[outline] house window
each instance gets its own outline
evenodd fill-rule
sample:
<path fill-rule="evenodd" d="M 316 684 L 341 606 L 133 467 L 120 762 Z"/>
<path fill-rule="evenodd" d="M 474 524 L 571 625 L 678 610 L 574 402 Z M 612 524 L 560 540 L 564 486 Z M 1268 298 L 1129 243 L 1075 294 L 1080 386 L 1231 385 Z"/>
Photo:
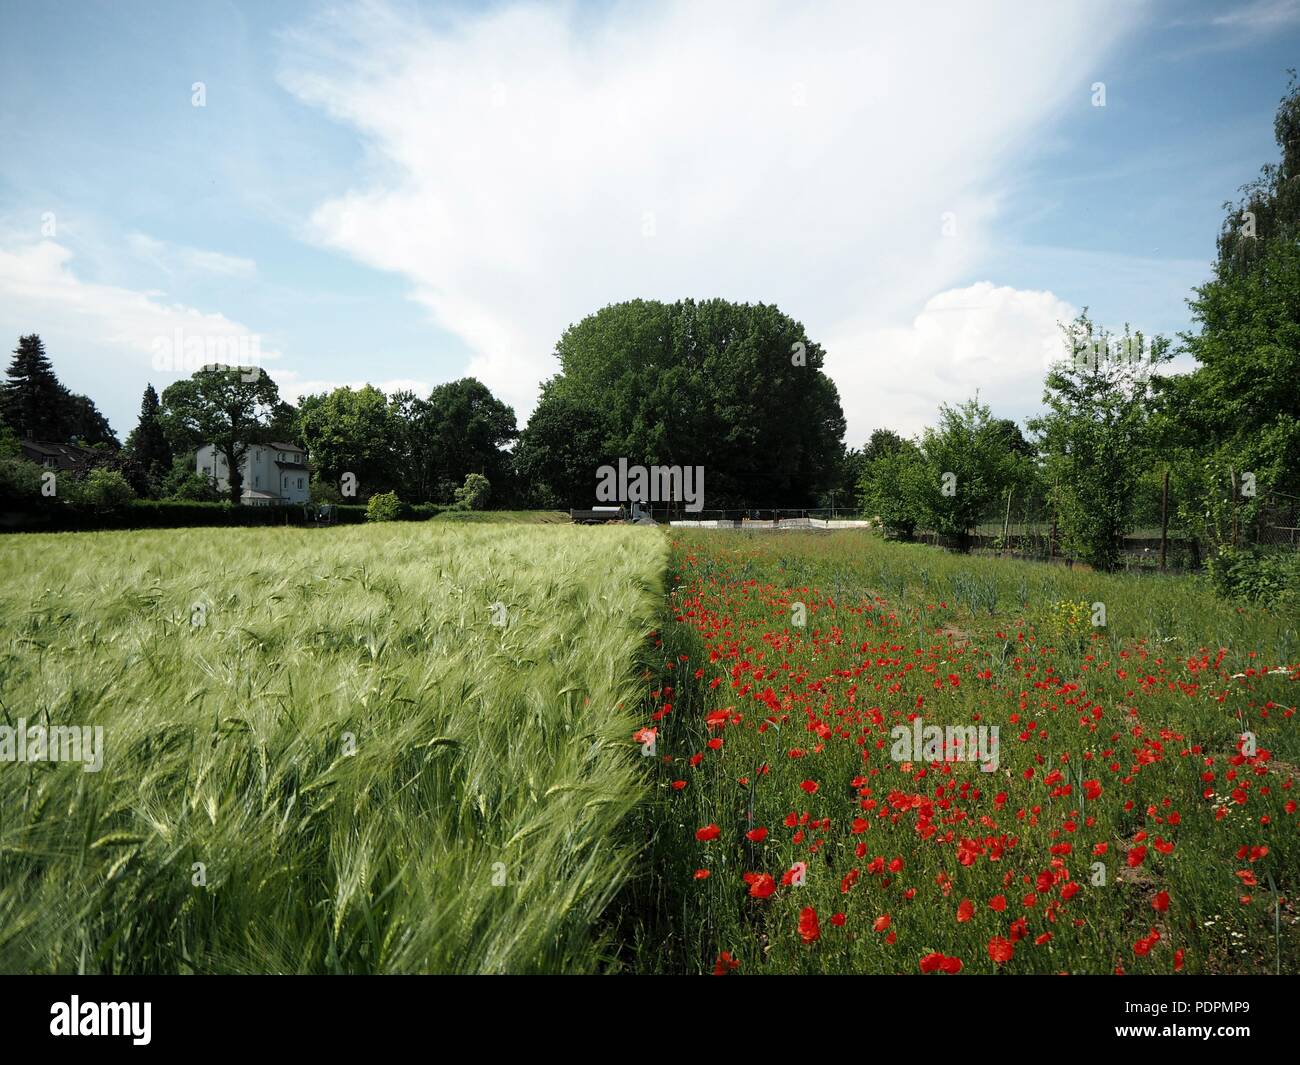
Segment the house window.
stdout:
<path fill-rule="evenodd" d="M 300 477 L 298 480 L 298 488 L 303 490 L 304 484 L 304 479 Z"/>
<path fill-rule="evenodd" d="M 260 488 L 260 475 L 256 475 L 254 481 L 255 481 L 254 486 L 256 488 Z"/>

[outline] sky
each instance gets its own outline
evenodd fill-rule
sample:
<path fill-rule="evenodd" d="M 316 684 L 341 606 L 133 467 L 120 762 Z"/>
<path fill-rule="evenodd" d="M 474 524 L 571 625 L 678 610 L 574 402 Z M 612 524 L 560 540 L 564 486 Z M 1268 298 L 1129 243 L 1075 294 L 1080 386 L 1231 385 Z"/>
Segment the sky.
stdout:
<path fill-rule="evenodd" d="M 1300 0 L 1223 0 L 1213 3 L 1056 0 L 1052 3 L 478 3 L 115 3 L 6 0 L 0 21 L 0 339 L 39 332 L 61 381 L 93 398 L 123 440 L 135 423 L 146 382 L 160 390 L 194 369 L 196 349 L 263 364 L 287 399 L 347 384 L 419 390 L 472 374 L 515 408 L 521 428 L 557 363 L 553 347 L 568 325 L 621 299 L 723 298 L 776 304 L 825 349 L 855 447 L 880 426 L 911 434 L 934 421 L 938 406 L 979 395 L 997 414 L 1022 421 L 1040 409 L 1043 369 L 1061 353 L 1060 325 L 1085 307 L 1100 324 L 1172 336 L 1192 327 L 1186 300 L 1208 278 L 1225 201 L 1277 156 L 1271 123 L 1300 49 Z"/>

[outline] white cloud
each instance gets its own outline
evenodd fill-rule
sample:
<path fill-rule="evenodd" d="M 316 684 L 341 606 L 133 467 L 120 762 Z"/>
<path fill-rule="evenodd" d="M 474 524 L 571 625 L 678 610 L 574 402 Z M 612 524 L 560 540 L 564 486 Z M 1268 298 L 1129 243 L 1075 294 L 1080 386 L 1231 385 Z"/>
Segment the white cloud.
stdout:
<path fill-rule="evenodd" d="M 172 244 L 140 233 L 133 233 L 128 237 L 127 244 L 131 251 L 140 259 L 171 275 L 178 270 L 236 277 L 253 277 L 256 273 L 256 264 L 254 260 L 213 251 Z"/>
<path fill-rule="evenodd" d="M 1111 45 L 1134 24 L 1131 6 L 1090 0 L 1048 4 L 798 5 L 769 3 L 618 5 L 602 10 L 521 5 L 433 21 L 377 3 L 341 9 L 287 39 L 286 87 L 360 132 L 368 147 L 367 183 L 319 206 L 313 221 L 319 241 L 410 280 L 412 294 L 475 352 L 468 368 L 527 416 L 539 382 L 557 368 L 549 352 L 566 326 L 609 302 L 630 298 L 721 297 L 777 303 L 830 348 L 830 365 L 854 430 L 869 429 L 877 411 L 931 410 L 955 385 L 938 368 L 935 345 L 956 335 L 970 345 L 964 372 L 976 377 L 976 342 L 1040 341 L 1041 325 L 1059 309 L 1050 295 L 989 288 L 1000 323 L 939 325 L 941 310 L 925 301 L 975 273 L 993 238 L 1006 173 L 1016 169 L 1045 120 L 1065 106 L 1084 107 Z M 931 359 L 913 378 L 894 361 L 901 350 Z M 955 217 L 956 235 L 940 235 L 944 212 Z M 1020 381 L 1016 395 L 1038 394 L 1037 379 Z"/>
<path fill-rule="evenodd" d="M 1254 0 L 1233 10 L 1215 15 L 1210 21 L 1213 26 L 1244 30 L 1254 34 L 1285 30 L 1300 22 L 1300 0 Z"/>
<path fill-rule="evenodd" d="M 878 328 L 859 335 L 830 338 L 828 370 L 841 390 L 849 423 L 848 442 L 859 447 L 874 428 L 889 427 L 908 436 L 935 422 L 939 403 L 958 404 L 978 393 L 997 415 L 1022 420 L 1039 409 L 1044 371 L 1065 353 L 1060 326 L 1076 316 L 1078 309 L 1048 291 L 1027 291 L 980 282 L 967 287 L 945 291 L 931 298 L 908 326 Z"/>
<path fill-rule="evenodd" d="M 156 356 L 170 348 L 185 353 L 185 345 L 196 341 L 206 353 L 258 353 L 250 361 L 272 362 L 281 356 L 277 350 L 262 347 L 260 335 L 219 313 L 207 313 L 185 305 L 164 303 L 159 294 L 81 280 L 71 268 L 72 250 L 49 239 L 7 250 L 0 247 L 0 327 L 13 336 L 37 330 L 47 340 L 47 348 L 77 351 L 88 347 L 104 350 L 125 369 L 146 370 L 160 388 L 189 373 L 181 359 L 176 360 L 176 371 L 165 370 L 159 375 Z M 131 373 L 133 386 L 144 374 Z"/>

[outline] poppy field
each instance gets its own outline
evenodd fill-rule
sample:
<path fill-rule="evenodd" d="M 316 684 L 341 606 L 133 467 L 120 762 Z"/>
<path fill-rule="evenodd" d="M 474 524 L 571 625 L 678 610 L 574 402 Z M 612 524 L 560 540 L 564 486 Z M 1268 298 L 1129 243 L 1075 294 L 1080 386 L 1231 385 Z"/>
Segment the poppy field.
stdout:
<path fill-rule="evenodd" d="M 1300 734 L 1295 716 L 1300 668 L 1298 619 L 1218 601 L 1192 579 L 1104 575 L 1039 564 L 956 555 L 854 533 L 751 536 L 705 532 L 674 537 L 666 615 L 646 678 L 645 716 L 634 737 L 653 764 L 656 796 L 646 812 L 650 873 L 636 884 L 634 954 L 643 972 L 920 974 L 1295 973 L 1300 957 L 1295 895 L 1300 877 Z M 996 758 L 960 749 L 972 726 L 998 732 Z M 912 747 L 911 737 L 928 725 L 943 726 L 943 745 Z"/>

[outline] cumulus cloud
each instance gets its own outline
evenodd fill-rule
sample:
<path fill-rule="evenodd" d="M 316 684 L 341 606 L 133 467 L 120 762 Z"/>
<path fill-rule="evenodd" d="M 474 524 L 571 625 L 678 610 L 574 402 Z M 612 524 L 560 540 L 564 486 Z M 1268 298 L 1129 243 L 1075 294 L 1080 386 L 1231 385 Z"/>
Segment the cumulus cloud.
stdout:
<path fill-rule="evenodd" d="M 920 313 L 907 326 L 889 326 L 831 340 L 828 369 L 843 393 L 855 399 L 849 407 L 849 443 L 861 443 L 874 428 L 889 427 L 908 436 L 935 422 L 938 403 L 958 404 L 977 394 L 998 415 L 1022 420 L 1039 410 L 1044 371 L 1066 353 L 1060 326 L 1074 318 L 1078 309 L 1048 291 L 1028 291 L 982 283 L 942 292 L 928 300 Z"/>
<path fill-rule="evenodd" d="M 719 297 L 777 303 L 827 346 L 853 434 L 870 429 L 882 411 L 930 411 L 953 392 L 948 339 L 961 341 L 963 372 L 973 380 L 991 369 L 982 344 L 1030 343 L 1034 351 L 996 357 L 1037 363 L 1048 317 L 1061 311 L 1051 294 L 980 290 L 992 306 L 963 315 L 943 302 L 973 275 L 993 240 L 1006 179 L 1045 122 L 1071 101 L 1082 107 L 1114 41 L 1132 27 L 1132 7 L 1093 0 L 1047 4 L 831 5 L 673 3 L 592 8 L 520 5 L 437 18 L 378 3 L 340 8 L 287 38 L 282 81 L 293 93 L 358 131 L 367 147 L 367 168 L 356 187 L 318 206 L 312 221 L 317 240 L 410 281 L 412 295 L 475 352 L 467 368 L 527 415 L 539 381 L 557 369 L 550 352 L 564 327 L 610 302 L 631 298 Z M 1026 379 L 1017 394 L 1038 392 L 1039 381 Z M 999 367 L 987 390 L 1010 382 Z"/>

